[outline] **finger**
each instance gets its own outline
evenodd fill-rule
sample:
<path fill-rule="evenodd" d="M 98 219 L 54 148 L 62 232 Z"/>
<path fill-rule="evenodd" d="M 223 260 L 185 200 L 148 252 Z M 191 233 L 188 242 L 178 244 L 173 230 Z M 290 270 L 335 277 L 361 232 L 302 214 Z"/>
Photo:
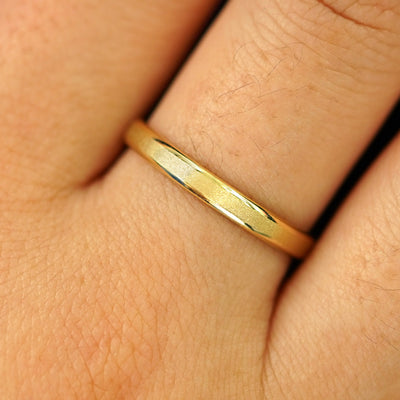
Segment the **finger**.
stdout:
<path fill-rule="evenodd" d="M 15 183 L 20 191 L 33 183 L 36 190 L 46 187 L 59 189 L 87 181 L 107 166 L 121 146 L 121 132 L 129 119 L 145 111 L 156 98 L 179 63 L 215 4 L 217 0 L 159 1 L 108 1 L 97 3 L 90 1 L 56 2 L 48 0 L 39 3 L 6 1 L 1 4 L 0 23 L 1 58 L 0 71 L 0 113 L 2 120 L 0 131 L 0 157 L 8 187 Z"/>
<path fill-rule="evenodd" d="M 306 16 L 301 28 L 291 19 L 294 15 L 285 12 L 286 3 L 279 4 L 282 10 L 274 3 L 265 11 L 256 0 L 244 10 L 241 1 L 232 2 L 190 61 L 153 116 L 152 125 L 176 144 L 263 204 L 267 204 L 279 214 L 303 229 L 310 227 L 350 167 L 372 136 L 397 97 L 399 89 L 397 16 L 389 7 L 385 17 L 376 21 L 382 25 L 381 30 L 366 27 L 368 18 L 363 26 L 335 14 L 321 3 L 311 0 L 298 4 L 292 14 Z M 272 32 L 264 26 L 275 26 Z M 123 168 L 132 169 L 128 163 Z"/>
<path fill-rule="evenodd" d="M 330 398 L 351 399 L 396 399 L 400 390 L 400 321 L 398 317 L 400 306 L 399 234 L 400 230 L 400 188 L 399 173 L 400 135 L 367 174 L 348 199 L 320 242 L 312 257 L 301 268 L 285 288 L 276 311 L 269 342 L 269 361 L 265 371 L 274 369 L 277 380 L 270 380 L 272 393 L 276 391 L 278 382 L 289 397 L 294 399 L 307 398 Z M 303 388 L 292 384 L 301 380 Z"/>
<path fill-rule="evenodd" d="M 308 229 L 326 204 L 393 104 L 400 86 L 399 62 L 398 4 L 383 6 L 385 12 L 372 18 L 376 26 L 370 26 L 374 7 L 357 2 L 341 16 L 320 2 L 310 0 L 301 2 L 271 2 L 267 10 L 258 2 L 231 1 L 174 83 L 151 119 L 151 125 L 175 145 L 223 178 L 300 229 Z M 121 245 L 130 255 L 130 240 L 123 240 L 138 229 L 142 237 L 152 238 L 148 253 L 156 257 L 160 276 L 168 276 L 167 282 L 180 282 L 181 276 L 189 276 L 208 288 L 191 293 L 199 310 L 207 309 L 226 329 L 214 329 L 215 340 L 218 344 L 229 342 L 228 333 L 234 331 L 239 317 L 244 321 L 236 339 L 244 338 L 255 359 L 263 350 L 270 312 L 277 287 L 285 271 L 288 259 L 229 223 L 158 174 L 149 164 L 130 151 L 100 184 L 87 193 L 92 205 L 101 198 L 101 206 L 92 208 L 92 216 L 106 214 L 105 221 L 122 221 L 120 229 Z M 186 343 L 189 350 L 205 344 L 197 337 L 195 342 Z M 174 366 L 173 370 L 191 368 L 185 362 Z M 238 318 L 229 320 L 233 309 Z M 155 265 L 152 257 L 147 264 Z M 183 290 L 178 283 L 175 291 Z M 242 356 L 236 354 L 239 365 Z"/>

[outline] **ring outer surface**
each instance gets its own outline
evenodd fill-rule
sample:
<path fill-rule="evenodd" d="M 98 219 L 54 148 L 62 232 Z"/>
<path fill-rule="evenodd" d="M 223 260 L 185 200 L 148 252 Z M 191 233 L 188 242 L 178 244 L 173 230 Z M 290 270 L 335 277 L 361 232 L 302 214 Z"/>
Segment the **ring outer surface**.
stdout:
<path fill-rule="evenodd" d="M 126 143 L 143 157 L 149 161 L 165 174 L 207 204 L 244 229 L 276 248 L 281 250 L 298 259 L 304 258 L 313 246 L 314 241 L 310 236 L 293 228 L 281 219 L 252 200 L 205 168 L 199 165 L 188 156 L 170 144 L 140 120 L 136 120 L 129 128 L 126 134 Z"/>

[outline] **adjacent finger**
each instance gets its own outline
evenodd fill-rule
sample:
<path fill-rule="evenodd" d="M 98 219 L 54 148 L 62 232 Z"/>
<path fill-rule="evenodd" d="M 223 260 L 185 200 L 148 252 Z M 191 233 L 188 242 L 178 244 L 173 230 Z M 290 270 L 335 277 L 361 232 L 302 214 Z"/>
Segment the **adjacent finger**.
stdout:
<path fill-rule="evenodd" d="M 0 14 L 0 113 L 2 122 L 0 128 L 0 157 L 4 173 L 2 177 L 11 195 L 33 186 L 39 197 L 44 188 L 58 189 L 82 183 L 93 177 L 109 164 L 121 147 L 121 132 L 130 119 L 146 110 L 163 88 L 217 2 L 213 0 L 164 1 L 160 0 L 140 1 L 59 1 L 46 0 L 38 3 L 8 1 L 2 2 Z"/>
<path fill-rule="evenodd" d="M 400 221 L 400 135 L 368 173 L 347 201 L 322 239 L 313 255 L 299 270 L 283 291 L 274 318 L 269 343 L 269 355 L 266 366 L 271 395 L 282 390 L 292 399 L 334 398 L 347 399 L 396 399 L 400 391 L 400 257 L 399 253 Z"/>

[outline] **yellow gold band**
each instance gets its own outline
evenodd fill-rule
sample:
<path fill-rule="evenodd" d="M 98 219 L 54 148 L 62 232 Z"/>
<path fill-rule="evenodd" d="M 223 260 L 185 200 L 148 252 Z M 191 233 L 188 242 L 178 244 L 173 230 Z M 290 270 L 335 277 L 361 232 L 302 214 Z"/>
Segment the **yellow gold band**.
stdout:
<path fill-rule="evenodd" d="M 240 226 L 271 245 L 297 258 L 304 258 L 313 245 L 313 239 L 307 235 L 291 227 L 273 214 L 254 202 L 206 169 L 201 166 L 177 149 L 168 143 L 141 121 L 135 121 L 128 130 L 126 136 L 126 142 L 129 146 L 155 165 L 168 176 L 209 205 Z"/>

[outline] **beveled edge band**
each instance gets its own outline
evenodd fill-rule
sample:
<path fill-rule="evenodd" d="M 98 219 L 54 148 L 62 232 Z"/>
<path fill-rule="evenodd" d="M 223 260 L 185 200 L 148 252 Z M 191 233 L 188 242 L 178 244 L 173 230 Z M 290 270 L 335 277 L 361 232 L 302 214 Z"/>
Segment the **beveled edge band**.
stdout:
<path fill-rule="evenodd" d="M 127 145 L 136 151 L 142 156 L 148 160 L 166 175 L 207 204 L 241 227 L 264 241 L 296 258 L 304 258 L 313 246 L 314 240 L 306 234 L 295 229 L 224 181 L 170 144 L 162 138 L 142 121 L 137 119 L 128 129 L 125 138 Z"/>

